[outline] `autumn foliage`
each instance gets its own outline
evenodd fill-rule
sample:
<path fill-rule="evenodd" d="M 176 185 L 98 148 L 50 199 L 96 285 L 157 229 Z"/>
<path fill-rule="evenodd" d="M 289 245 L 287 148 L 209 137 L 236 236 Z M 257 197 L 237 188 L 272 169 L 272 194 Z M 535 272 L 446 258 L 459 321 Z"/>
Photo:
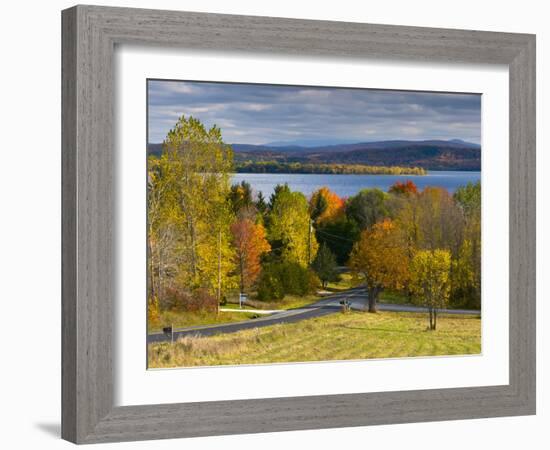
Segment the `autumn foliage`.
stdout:
<path fill-rule="evenodd" d="M 363 275 L 368 289 L 369 312 L 376 312 L 376 303 L 380 292 L 385 288 L 402 289 L 409 275 L 406 250 L 401 240 L 401 235 L 393 222 L 389 218 L 377 223 L 371 228 L 365 229 L 361 234 L 359 241 L 354 244 L 349 263 L 351 269 L 355 272 Z"/>
<path fill-rule="evenodd" d="M 397 290 L 411 301 L 424 302 L 437 297 L 433 310 L 448 302 L 451 307 L 481 308 L 481 187 L 479 183 L 461 187 L 453 194 L 441 187 L 426 187 L 421 192 L 411 180 L 394 183 L 387 192 L 377 188 L 364 188 L 344 200 L 325 186 L 317 190 L 308 198 L 304 193 L 292 190 L 288 184 L 277 185 L 268 199 L 245 181 L 230 185 L 235 168 L 232 149 L 223 142 L 220 129 L 214 126 L 208 130 L 197 118 L 181 117 L 164 140 L 162 154 L 148 157 L 147 195 L 148 316 L 150 323 L 158 323 L 165 311 L 218 311 L 218 305 L 239 290 L 268 301 L 284 298 L 285 294 L 303 296 L 336 278 L 341 266 L 347 265 L 368 291 L 369 311 L 375 311 L 379 294 L 385 289 Z M 436 284 L 445 290 L 436 295 L 426 289 L 425 281 L 437 276 Z M 427 271 L 437 263 L 442 268 L 439 274 Z"/>
<path fill-rule="evenodd" d="M 342 216 L 344 212 L 344 200 L 341 198 L 327 187 L 323 187 L 313 193 L 310 200 L 310 213 L 313 219 L 320 224 L 329 221 L 333 221 L 337 218 Z"/>
<path fill-rule="evenodd" d="M 388 191 L 390 194 L 405 195 L 414 195 L 418 194 L 418 190 L 416 185 L 411 180 L 407 180 L 404 182 L 397 181 L 390 187 Z"/>
<path fill-rule="evenodd" d="M 450 252 L 446 250 L 437 249 L 435 250 L 424 250 L 420 251 L 414 256 L 411 266 L 411 287 L 415 295 L 414 298 L 416 303 L 428 308 L 429 314 L 429 330 L 435 330 L 437 321 L 437 310 L 446 307 L 449 299 L 450 291 L 450 280 L 451 256 Z"/>
<path fill-rule="evenodd" d="M 231 231 L 235 248 L 235 258 L 240 280 L 240 284 L 241 292 L 245 292 L 257 279 L 261 271 L 261 263 L 260 259 L 263 254 L 271 250 L 270 244 L 267 242 L 265 230 L 262 224 L 255 224 L 251 219 L 245 218 L 236 222 L 231 225 Z"/>

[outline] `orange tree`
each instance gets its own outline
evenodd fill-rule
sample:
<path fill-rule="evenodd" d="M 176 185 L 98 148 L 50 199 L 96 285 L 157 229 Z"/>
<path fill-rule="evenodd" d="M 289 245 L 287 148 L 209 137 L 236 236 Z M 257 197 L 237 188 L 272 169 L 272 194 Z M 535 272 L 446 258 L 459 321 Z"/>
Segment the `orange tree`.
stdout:
<path fill-rule="evenodd" d="M 411 180 L 407 180 L 404 182 L 397 181 L 390 187 L 388 191 L 390 194 L 403 195 L 415 195 L 419 193 L 416 185 Z"/>
<path fill-rule="evenodd" d="M 380 292 L 386 288 L 401 289 L 408 278 L 408 263 L 406 248 L 403 244 L 401 235 L 393 222 L 389 218 L 377 223 L 370 229 L 365 229 L 361 234 L 359 241 L 355 243 L 350 256 L 349 265 L 352 271 L 363 276 L 365 280 L 368 293 L 368 304 L 369 312 L 377 312 L 377 302 Z"/>
<path fill-rule="evenodd" d="M 262 224 L 256 224 L 247 217 L 236 222 L 231 225 L 231 230 L 233 238 L 233 243 L 235 247 L 235 260 L 240 280 L 240 287 L 242 293 L 255 282 L 261 271 L 260 259 L 263 254 L 271 250 L 271 248 L 266 238 L 265 230 Z"/>
<path fill-rule="evenodd" d="M 311 218 L 317 223 L 321 223 L 334 220 L 335 219 L 342 216 L 344 212 L 344 202 L 337 194 L 333 192 L 327 187 L 322 187 L 313 193 L 310 199 L 309 205 Z"/>

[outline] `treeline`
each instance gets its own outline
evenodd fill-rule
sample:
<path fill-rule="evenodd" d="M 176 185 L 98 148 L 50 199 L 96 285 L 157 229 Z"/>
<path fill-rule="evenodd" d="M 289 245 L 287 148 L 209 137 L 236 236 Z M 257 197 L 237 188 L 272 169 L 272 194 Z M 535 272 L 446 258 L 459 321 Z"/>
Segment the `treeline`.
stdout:
<path fill-rule="evenodd" d="M 240 173 L 288 173 L 311 174 L 370 174 L 393 175 L 424 175 L 427 173 L 425 169 L 418 167 L 380 166 L 375 166 L 359 164 L 333 164 L 311 163 L 268 161 L 246 161 L 236 164 L 236 171 Z"/>
<path fill-rule="evenodd" d="M 232 149 L 223 143 L 219 128 L 206 129 L 197 119 L 181 117 L 167 136 L 160 156 L 149 156 L 147 229 L 149 320 L 158 320 L 161 310 L 189 311 L 199 309 L 215 310 L 233 293 L 238 291 L 256 295 L 256 299 L 272 301 L 283 298 L 286 294 L 305 295 L 338 278 L 336 265 L 348 265 L 360 282 L 368 285 L 370 310 L 375 311 L 379 294 L 385 289 L 400 291 L 414 300 L 435 308 L 446 306 L 480 307 L 481 208 L 480 183 L 459 188 L 453 196 L 443 188 L 426 188 L 420 193 L 412 182 L 395 183 L 387 193 L 377 189 L 366 189 L 349 198 L 341 198 L 324 186 L 307 198 L 303 193 L 292 191 L 288 185 L 278 185 L 268 199 L 245 182 L 231 186 L 230 179 L 234 170 Z"/>
<path fill-rule="evenodd" d="M 324 187 L 312 195 L 311 202 L 317 238 L 321 246 L 327 246 L 339 264 L 347 264 L 368 288 L 370 310 L 376 310 L 376 303 L 381 292 L 386 289 L 396 290 L 409 297 L 410 301 L 428 306 L 433 313 L 433 327 L 435 327 L 435 311 L 446 306 L 472 308 L 480 308 L 481 300 L 481 188 L 480 183 L 460 187 L 452 196 L 447 190 L 437 187 L 427 187 L 421 193 L 411 181 L 394 184 L 387 193 L 377 189 L 366 189 L 347 199 L 342 199 Z"/>
<path fill-rule="evenodd" d="M 195 299 L 199 295 L 208 310 L 217 309 L 233 291 L 250 292 L 257 289 L 259 299 L 278 299 L 288 293 L 299 295 L 315 290 L 319 282 L 309 266 L 317 251 L 318 245 L 311 225 L 308 200 L 302 193 L 292 191 L 286 186 L 279 186 L 267 201 L 261 194 L 255 197 L 248 183 L 230 186 L 230 177 L 234 170 L 232 149 L 223 143 L 220 130 L 215 127 L 207 130 L 197 119 L 181 117 L 166 137 L 161 155 L 148 158 L 148 226 L 147 235 L 149 320 L 158 320 L 160 312 L 167 309 L 188 310 L 198 309 Z"/>

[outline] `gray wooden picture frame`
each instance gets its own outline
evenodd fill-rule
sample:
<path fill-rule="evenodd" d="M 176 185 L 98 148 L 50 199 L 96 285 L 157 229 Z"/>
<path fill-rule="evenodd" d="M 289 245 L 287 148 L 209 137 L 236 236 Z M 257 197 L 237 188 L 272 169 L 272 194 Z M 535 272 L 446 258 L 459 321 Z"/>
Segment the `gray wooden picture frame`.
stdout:
<path fill-rule="evenodd" d="M 241 16 L 89 6 L 77 6 L 62 11 L 62 438 L 78 443 L 88 443 L 280 431 L 535 414 L 535 39 L 534 35 Z M 116 150 L 113 143 L 114 113 L 113 53 L 117 44 L 141 44 L 180 48 L 346 58 L 380 58 L 419 61 L 506 64 L 509 69 L 510 205 L 509 354 L 509 384 L 496 386 L 243 400 L 132 406 L 114 406 L 113 383 L 114 243 L 114 163 Z"/>

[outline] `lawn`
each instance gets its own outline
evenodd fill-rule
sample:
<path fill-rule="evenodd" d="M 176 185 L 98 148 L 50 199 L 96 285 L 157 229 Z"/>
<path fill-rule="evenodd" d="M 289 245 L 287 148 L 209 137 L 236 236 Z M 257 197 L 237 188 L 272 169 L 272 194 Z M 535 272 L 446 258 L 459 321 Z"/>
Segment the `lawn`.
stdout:
<path fill-rule="evenodd" d="M 427 356 L 479 354 L 481 350 L 481 319 L 470 316 L 442 315 L 438 320 L 438 330 L 428 332 L 426 314 L 385 312 L 375 314 L 353 312 L 346 314 L 337 314 L 290 324 L 282 324 L 208 337 L 185 337 L 174 343 L 160 343 L 148 344 L 149 367 L 153 368 L 290 362 Z"/>

